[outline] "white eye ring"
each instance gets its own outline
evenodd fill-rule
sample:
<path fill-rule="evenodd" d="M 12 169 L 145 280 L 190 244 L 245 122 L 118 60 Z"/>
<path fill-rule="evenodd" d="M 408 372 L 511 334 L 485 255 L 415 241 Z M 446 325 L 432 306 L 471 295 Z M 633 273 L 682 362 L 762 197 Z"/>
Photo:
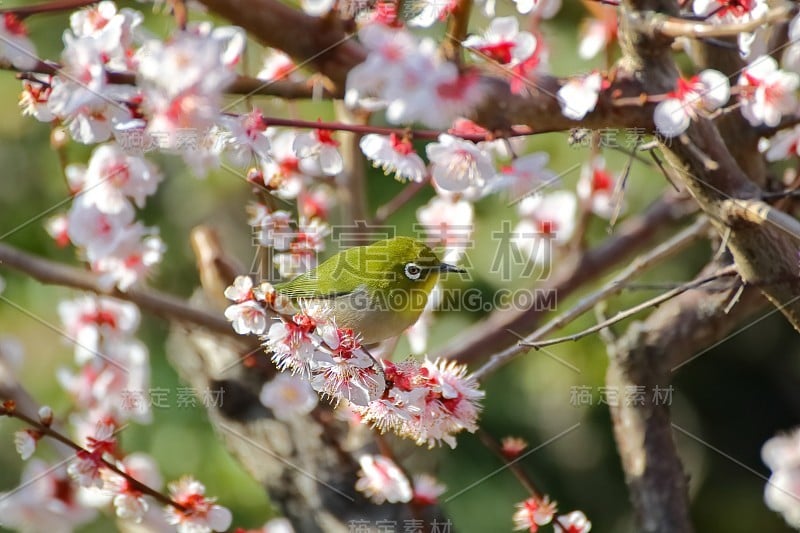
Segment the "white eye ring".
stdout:
<path fill-rule="evenodd" d="M 406 264 L 404 268 L 404 272 L 407 278 L 411 280 L 417 280 L 421 277 L 422 269 L 416 263 L 411 262 Z"/>

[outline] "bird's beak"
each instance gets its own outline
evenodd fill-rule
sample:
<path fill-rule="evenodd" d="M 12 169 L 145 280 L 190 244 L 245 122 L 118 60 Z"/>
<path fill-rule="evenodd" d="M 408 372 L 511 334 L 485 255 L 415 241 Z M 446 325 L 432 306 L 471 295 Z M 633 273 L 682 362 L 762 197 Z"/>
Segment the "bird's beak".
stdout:
<path fill-rule="evenodd" d="M 466 270 L 457 267 L 446 263 L 441 263 L 439 266 L 439 272 L 441 272 L 466 273 Z"/>

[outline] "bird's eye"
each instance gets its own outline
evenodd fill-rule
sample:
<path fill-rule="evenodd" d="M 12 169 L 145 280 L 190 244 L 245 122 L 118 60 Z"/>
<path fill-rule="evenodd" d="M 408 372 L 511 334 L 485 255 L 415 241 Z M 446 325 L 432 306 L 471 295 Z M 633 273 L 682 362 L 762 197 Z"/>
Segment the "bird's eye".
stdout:
<path fill-rule="evenodd" d="M 411 280 L 417 280 L 420 278 L 422 271 L 421 267 L 414 263 L 407 263 L 404 268 L 404 272 L 407 278 Z"/>

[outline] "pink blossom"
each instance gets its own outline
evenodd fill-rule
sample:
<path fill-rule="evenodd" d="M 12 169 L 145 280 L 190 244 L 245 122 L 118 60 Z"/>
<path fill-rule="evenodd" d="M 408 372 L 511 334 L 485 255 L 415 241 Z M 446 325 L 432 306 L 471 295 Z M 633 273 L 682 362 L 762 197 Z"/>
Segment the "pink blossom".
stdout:
<path fill-rule="evenodd" d="M 709 22 L 719 24 L 725 24 L 746 23 L 760 18 L 767 13 L 769 6 L 766 0 L 693 0 L 693 10 L 696 15 L 707 17 Z M 752 44 L 756 37 L 756 32 L 739 32 L 738 41 L 740 53 L 744 56 L 749 56 Z"/>
<path fill-rule="evenodd" d="M 761 449 L 762 460 L 773 471 L 764 489 L 764 500 L 769 508 L 783 515 L 786 522 L 794 528 L 800 527 L 800 507 L 796 504 L 800 496 L 800 430 L 794 430 L 790 433 L 778 435 L 768 440 Z"/>
<path fill-rule="evenodd" d="M 272 81 L 285 80 L 298 81 L 303 79 L 299 72 L 293 60 L 285 53 L 277 49 L 269 48 L 266 52 L 261 70 L 256 75 L 257 78 L 265 81 Z"/>
<path fill-rule="evenodd" d="M 101 470 L 103 480 L 103 491 L 109 493 L 113 496 L 112 501 L 116 514 L 119 518 L 137 523 L 142 521 L 149 508 L 149 503 L 144 494 L 140 491 L 126 478 L 108 469 Z M 152 457 L 141 453 L 134 453 L 127 456 L 121 461 L 117 461 L 116 465 L 119 469 L 138 481 L 155 490 L 160 490 L 163 482 L 156 463 Z"/>
<path fill-rule="evenodd" d="M 167 521 L 171 524 L 177 526 L 178 533 L 208 533 L 212 531 L 224 531 L 228 529 L 232 521 L 232 513 L 226 508 L 215 504 L 215 499 L 205 497 L 205 488 L 202 484 L 191 477 L 186 476 L 175 482 L 168 484 L 170 494 L 173 500 L 183 506 L 186 510 L 182 511 L 170 506 L 166 509 Z"/>
<path fill-rule="evenodd" d="M 688 128 L 690 121 L 697 118 L 700 112 L 712 112 L 726 103 L 730 96 L 730 90 L 728 78 L 716 70 L 707 69 L 688 80 L 678 78 L 676 89 L 668 94 L 668 97 L 657 105 L 654 112 L 654 122 L 659 132 L 666 137 L 674 137 L 680 135 Z"/>
<path fill-rule="evenodd" d="M 467 38 L 462 44 L 466 47 L 476 50 L 485 57 L 504 65 L 520 63 L 532 55 L 537 46 L 536 39 L 531 33 L 524 31 L 519 31 L 518 21 L 516 17 L 500 17 L 492 20 L 489 27 L 482 37 L 473 35 Z"/>
<path fill-rule="evenodd" d="M 262 161 L 261 167 L 264 184 L 268 190 L 277 196 L 284 199 L 296 199 L 303 189 L 309 175 L 320 175 L 321 171 L 318 162 L 310 158 L 302 159 L 298 158 L 293 148 L 297 133 L 292 130 L 285 130 L 276 134 L 271 141 L 271 147 L 270 158 Z"/>
<path fill-rule="evenodd" d="M 14 444 L 17 452 L 23 461 L 30 459 L 35 451 L 37 442 L 42 436 L 39 432 L 31 429 L 24 430 L 21 430 L 14 433 Z"/>
<path fill-rule="evenodd" d="M 517 509 L 512 518 L 514 525 L 514 530 L 527 530 L 532 533 L 536 533 L 540 526 L 548 524 L 552 521 L 556 511 L 556 502 L 550 502 L 546 495 L 542 500 L 532 497 L 515 505 Z"/>
<path fill-rule="evenodd" d="M 617 33 L 618 23 L 615 9 L 605 9 L 601 11 L 605 15 L 602 19 L 592 18 L 588 19 L 583 22 L 580 32 L 580 39 L 578 49 L 578 54 L 582 59 L 587 60 L 591 59 L 609 46 L 617 37 Z"/>
<path fill-rule="evenodd" d="M 419 505 L 434 505 L 438 503 L 438 498 L 446 491 L 446 487 L 442 484 L 433 476 L 426 474 L 420 474 L 413 477 L 413 502 Z"/>
<path fill-rule="evenodd" d="M 295 153 L 300 159 L 311 158 L 318 162 L 320 168 L 323 174 L 330 176 L 338 175 L 343 169 L 343 160 L 341 155 L 338 150 L 339 142 L 333 138 L 331 130 L 317 129 L 305 134 L 299 135 L 295 138 L 293 146 Z"/>
<path fill-rule="evenodd" d="M 358 459 L 361 467 L 355 489 L 363 493 L 375 503 L 380 504 L 387 501 L 391 503 L 409 502 L 413 495 L 410 483 L 403 473 L 392 460 L 386 457 L 377 455 L 363 455 Z"/>
<path fill-rule="evenodd" d="M 444 21 L 448 15 L 452 13 L 458 4 L 457 0 L 418 0 L 418 4 L 421 6 L 421 10 L 415 16 L 408 20 L 408 25 L 416 27 L 429 27 L 438 22 Z"/>
<path fill-rule="evenodd" d="M 95 358 L 97 354 L 105 352 L 104 344 L 120 341 L 125 337 L 132 335 L 139 326 L 140 314 L 138 308 L 133 304 L 107 297 L 97 296 L 85 296 L 77 299 L 61 301 L 58 305 L 58 312 L 67 334 L 72 341 L 76 343 L 76 360 L 80 365 Z"/>
<path fill-rule="evenodd" d="M 778 131 L 775 136 L 763 143 L 760 143 L 759 147 L 766 152 L 765 156 L 768 161 L 779 161 L 800 155 L 800 124 L 790 129 Z"/>
<path fill-rule="evenodd" d="M 160 146 L 172 149 L 181 148 L 177 130 L 191 130 L 198 134 L 211 128 L 217 120 L 222 101 L 222 92 L 235 77 L 233 67 L 238 60 L 243 44 L 243 38 L 237 30 L 220 28 L 201 27 L 193 31 L 178 33 L 167 43 L 155 40 L 148 41 L 137 51 L 138 67 L 138 82 L 144 93 L 144 106 L 149 114 L 148 132 L 161 140 Z M 180 72 L 181 76 L 165 76 L 164 72 Z"/>
<path fill-rule="evenodd" d="M 610 218 L 615 208 L 612 202 L 616 179 L 605 169 L 605 160 L 600 156 L 596 156 L 582 166 L 579 180 L 577 184 L 577 196 L 595 215 L 605 218 Z"/>
<path fill-rule="evenodd" d="M 495 173 L 491 158 L 486 152 L 473 143 L 445 134 L 441 134 L 437 142 L 429 143 L 426 147 L 426 152 L 431 164 L 431 173 L 436 185 L 446 191 L 455 192 L 463 191 L 470 187 L 482 188 Z"/>
<path fill-rule="evenodd" d="M 53 77 L 36 74 L 32 74 L 36 80 L 40 80 L 40 82 L 27 80 L 23 80 L 23 90 L 20 96 L 19 106 L 21 107 L 23 115 L 33 116 L 37 120 L 41 122 L 50 122 L 56 118 L 54 114 L 49 107 L 49 100 L 52 89 L 50 85 Z"/>
<path fill-rule="evenodd" d="M 70 238 L 68 232 L 68 217 L 62 214 L 49 218 L 45 223 L 45 228 L 47 232 L 54 240 L 57 246 L 60 248 L 66 247 L 70 242 Z"/>
<path fill-rule="evenodd" d="M 752 126 L 757 126 L 762 124 L 772 127 L 777 126 L 784 114 L 792 113 L 796 110 L 798 102 L 795 92 L 800 84 L 800 75 L 780 70 L 775 59 L 768 55 L 756 58 L 741 73 L 738 83 L 740 89 L 739 96 L 742 114 Z"/>
<path fill-rule="evenodd" d="M 250 334 L 261 335 L 267 330 L 267 316 L 263 307 L 259 304 L 253 301 L 246 301 L 241 303 L 235 304 L 230 306 L 225 309 L 224 314 L 225 318 L 232 323 L 233 328 L 239 335 L 246 335 Z"/>
<path fill-rule="evenodd" d="M 548 168 L 549 154 L 545 152 L 534 152 L 514 159 L 510 164 L 500 167 L 495 181 L 492 185 L 492 189 L 508 189 L 512 200 L 518 200 L 543 188 L 555 184 L 558 180 L 557 174 Z"/>
<path fill-rule="evenodd" d="M 554 17 L 560 9 L 562 4 L 561 0 L 514 0 L 518 11 L 522 14 L 526 14 L 531 13 L 541 19 L 549 19 Z"/>
<path fill-rule="evenodd" d="M 573 511 L 567 514 L 559 516 L 558 520 L 554 522 L 554 528 L 557 533 L 588 533 L 591 529 L 592 524 L 581 511 Z M 566 530 L 562 525 L 566 526 Z"/>
<path fill-rule="evenodd" d="M 146 197 L 154 194 L 163 177 L 152 163 L 141 157 L 127 154 L 115 143 L 100 145 L 93 152 L 84 176 L 82 186 L 82 197 L 87 204 L 94 205 L 104 213 L 115 214 L 125 210 L 129 198 L 139 208 L 144 207 Z"/>
<path fill-rule="evenodd" d="M 558 191 L 545 195 L 539 195 L 527 197 L 520 202 L 518 208 L 522 219 L 513 232 L 512 242 L 529 257 L 534 264 L 545 264 L 550 260 L 553 245 L 560 245 L 566 243 L 572 235 L 575 225 L 575 217 L 577 209 L 577 203 L 575 195 L 567 191 Z"/>
<path fill-rule="evenodd" d="M 301 378 L 282 373 L 276 376 L 262 387 L 259 397 L 261 403 L 272 410 L 276 419 L 287 421 L 292 420 L 307 414 L 315 408 L 318 402 L 318 396 L 307 381 Z"/>
<path fill-rule="evenodd" d="M 359 144 L 362 151 L 375 167 L 380 167 L 386 175 L 393 174 L 395 178 L 401 181 L 407 181 L 422 182 L 427 175 L 427 168 L 421 157 L 416 153 L 410 140 L 392 134 L 388 136 L 375 134 L 367 134 L 361 138 Z"/>
<path fill-rule="evenodd" d="M 97 43 L 97 47 L 102 53 L 109 68 L 116 70 L 127 70 L 133 66 L 130 60 L 133 50 L 134 35 L 143 20 L 141 12 L 126 8 L 118 10 L 113 1 L 101 1 L 97 5 L 74 11 L 70 17 L 70 25 L 73 35 L 78 38 L 91 38 Z"/>
<path fill-rule="evenodd" d="M 20 70 L 30 70 L 34 68 L 38 62 L 38 59 L 34 44 L 27 36 L 27 30 L 23 22 L 12 12 L 0 13 L 0 58 L 6 59 L 16 68 Z"/>
<path fill-rule="evenodd" d="M 470 237 L 473 229 L 474 219 L 474 210 L 471 203 L 463 199 L 458 200 L 451 196 L 436 195 L 428 203 L 417 210 L 417 218 L 422 229 L 426 234 L 429 245 L 444 246 L 444 261 L 456 264 L 471 244 Z"/>
<path fill-rule="evenodd" d="M 101 282 L 106 286 L 111 287 L 115 286 L 124 291 L 145 278 L 151 272 L 152 268 L 160 262 L 165 250 L 165 245 L 158 235 L 156 229 L 148 229 L 137 223 L 124 229 L 109 254 L 99 258 L 91 263 L 92 270 L 101 274 Z"/>
<path fill-rule="evenodd" d="M 132 206 L 127 203 L 123 204 L 121 210 L 113 213 L 107 213 L 100 210 L 95 203 L 88 200 L 82 194 L 73 203 L 67 215 L 66 233 L 70 241 L 84 252 L 87 260 L 91 262 L 98 260 L 110 254 L 118 244 L 119 241 L 134 220 L 134 212 Z"/>
<path fill-rule="evenodd" d="M 261 111 L 254 108 L 250 113 L 238 116 L 223 115 L 218 121 L 228 130 L 226 137 L 226 152 L 228 156 L 235 165 L 243 167 L 260 163 L 269 159 L 270 143 L 266 124 L 263 119 Z"/>
<path fill-rule="evenodd" d="M 594 72 L 585 76 L 577 78 L 573 78 L 566 82 L 559 90 L 557 94 L 558 100 L 563 114 L 568 118 L 575 120 L 582 120 L 589 112 L 593 111 L 596 105 L 600 91 L 603 87 L 603 79 L 599 73 Z"/>
<path fill-rule="evenodd" d="M 80 500 L 77 488 L 67 476 L 64 468 L 57 465 L 49 465 L 39 459 L 31 459 L 23 471 L 19 487 L 11 492 L 0 493 L 0 526 L 29 531 L 46 531 L 52 533 L 66 533 L 94 519 L 96 511 L 84 506 Z"/>

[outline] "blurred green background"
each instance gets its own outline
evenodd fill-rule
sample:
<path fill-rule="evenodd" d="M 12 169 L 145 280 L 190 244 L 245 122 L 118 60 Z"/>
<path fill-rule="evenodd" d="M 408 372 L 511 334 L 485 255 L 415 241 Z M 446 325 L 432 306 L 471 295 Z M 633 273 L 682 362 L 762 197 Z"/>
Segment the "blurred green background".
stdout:
<path fill-rule="evenodd" d="M 778 432 L 791 429 L 800 422 L 800 340 L 778 313 L 771 315 L 682 368 L 674 382 L 673 421 L 708 442 L 710 447 L 676 433 L 675 437 L 690 478 L 696 531 L 769 532 L 789 531 L 781 517 L 764 507 L 762 495 L 768 470 L 760 460 L 761 444 Z M 579 426 L 521 461 L 538 485 L 559 502 L 560 511 L 584 510 L 598 532 L 633 532 L 629 503 L 612 437 L 608 411 L 598 401 L 607 359 L 599 339 L 593 337 L 549 349 L 580 370 L 579 375 L 540 352 L 533 352 L 498 372 L 487 383 L 483 427 L 497 437 L 516 434 L 537 448 L 579 422 Z M 20 116 L 16 103 L 20 85 L 11 72 L 0 73 L 0 230 L 5 242 L 42 256 L 79 265 L 72 249 L 58 250 L 41 226 L 47 216 L 64 211 L 69 204 L 53 209 L 67 197 L 56 153 L 49 148 L 49 126 Z M 180 296 L 188 296 L 199 282 L 187 238 L 192 226 L 201 223 L 217 227 L 228 250 L 247 264 L 253 251 L 244 208 L 251 191 L 242 178 L 222 170 L 201 181 L 193 177 L 176 157 L 155 157 L 167 177 L 156 196 L 150 198 L 140 218 L 159 229 L 169 249 L 151 285 Z M 150 426 L 133 425 L 121 436 L 124 449 L 149 453 L 156 458 L 167 481 L 189 472 L 205 483 L 209 492 L 234 511 L 234 526 L 257 527 L 276 512 L 262 491 L 219 445 L 201 408 L 156 409 Z M 514 503 L 526 498 L 525 491 L 506 470 L 491 476 L 501 465 L 472 435 L 461 435 L 457 449 L 434 451 L 441 465 L 438 473 L 452 495 L 486 476 L 486 480 L 445 504 L 459 531 L 510 531 Z M 55 380 L 55 369 L 72 365 L 72 350 L 56 333 L 8 305 L 0 304 L 0 334 L 19 338 L 27 353 L 20 379 L 40 402 L 52 405 L 57 414 L 68 411 L 69 401 Z M 576 58 L 577 28 L 585 13 L 580 3 L 567 1 L 559 17 L 542 25 L 554 74 L 572 74 L 603 66 L 601 60 L 587 63 Z M 489 273 L 491 256 L 481 246 L 505 219 L 516 222 L 516 213 L 499 198 L 489 198 L 476 205 L 476 248 L 468 253 L 475 285 L 488 295 L 501 287 L 515 287 Z M 8 286 L 4 296 L 49 323 L 58 324 L 57 302 L 79 295 L 75 291 L 42 285 L 0 267 Z M 153 387 L 174 390 L 181 385 L 165 360 L 164 345 L 169 326 L 161 320 L 146 316 L 138 336 L 149 345 Z M 666 183 L 654 168 L 634 163 L 625 195 L 629 214 L 637 211 L 662 192 Z M 550 168 L 560 172 L 587 158 L 588 150 L 567 145 L 567 134 L 549 134 L 530 139 L 525 152 L 543 150 L 551 154 Z M 67 18 L 64 13 L 31 17 L 28 24 L 42 57 L 57 59 Z M 709 256 L 710 248 L 702 243 L 675 260 L 646 274 L 641 282 L 688 280 Z M 0 492 L 16 486 L 22 466 L 11 441 L 18 423 L 0 419 Z M 430 355 L 481 315 L 455 312 L 439 314 L 432 330 Z M 304 103 L 286 105 L 271 99 L 254 99 L 267 115 L 331 118 L 328 106 Z M 403 185 L 372 170 L 369 177 L 369 201 L 372 211 L 401 191 Z M 415 211 L 433 195 L 428 189 L 389 220 L 401 234 L 413 234 Z M 167 16 L 150 13 L 148 5 L 120 3 L 145 10 L 149 30 L 166 35 L 174 25 Z M 593 406 L 571 406 L 570 392 L 578 386 L 592 387 Z M 70 162 L 86 162 L 91 148 L 72 144 L 65 149 Z M 606 236 L 606 222 L 592 219 L 588 240 L 594 244 Z M 611 302 L 609 313 L 638 301 L 645 295 L 627 293 Z M 609 150 L 606 154 L 610 170 L 621 173 L 626 156 Z M 113 530 L 113 522 L 105 517 L 81 531 L 100 532 Z M 577 331 L 594 323 L 588 315 L 564 332 Z M 260 63 L 256 46 L 248 59 L 253 73 Z M 566 187 L 574 187 L 577 170 L 564 177 Z M 483 29 L 486 20 L 476 15 L 472 28 Z M 574 298 L 557 302 L 564 311 Z M 500 4 L 499 13 L 510 12 L 510 5 Z M 396 353 L 408 350 L 404 341 Z"/>

